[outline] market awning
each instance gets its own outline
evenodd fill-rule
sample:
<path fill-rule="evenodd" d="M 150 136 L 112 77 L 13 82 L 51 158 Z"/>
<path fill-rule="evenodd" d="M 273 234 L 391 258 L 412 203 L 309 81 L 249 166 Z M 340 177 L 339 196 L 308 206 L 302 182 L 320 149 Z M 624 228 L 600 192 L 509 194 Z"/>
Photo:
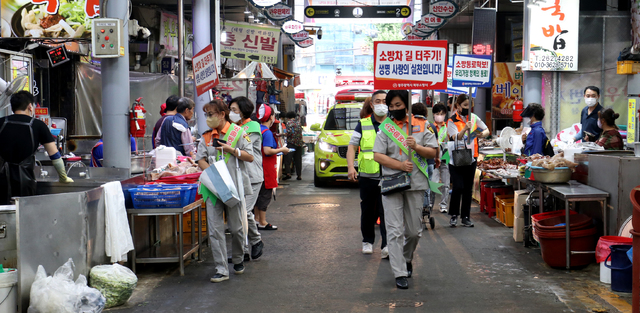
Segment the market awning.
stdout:
<path fill-rule="evenodd" d="M 295 77 L 300 75 L 297 73 L 291 73 L 274 67 L 274 73 L 278 79 L 290 79 Z"/>

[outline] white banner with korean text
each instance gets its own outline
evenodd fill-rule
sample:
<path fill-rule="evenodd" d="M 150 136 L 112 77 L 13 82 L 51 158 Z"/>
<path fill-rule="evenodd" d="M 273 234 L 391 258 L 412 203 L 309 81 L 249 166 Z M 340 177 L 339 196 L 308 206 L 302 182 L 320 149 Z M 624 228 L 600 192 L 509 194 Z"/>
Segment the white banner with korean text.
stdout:
<path fill-rule="evenodd" d="M 277 63 L 278 45 L 280 38 L 280 29 L 275 27 L 252 25 L 228 21 L 225 21 L 225 31 L 227 35 L 226 41 L 220 43 L 220 57 L 250 61 L 254 61 L 273 64 Z"/>
<path fill-rule="evenodd" d="M 556 0 L 542 3 L 538 6 L 529 7 L 530 16 L 528 25 L 529 31 L 528 64 L 527 69 L 534 71 L 578 71 L 578 52 L 579 12 L 580 0 Z"/>

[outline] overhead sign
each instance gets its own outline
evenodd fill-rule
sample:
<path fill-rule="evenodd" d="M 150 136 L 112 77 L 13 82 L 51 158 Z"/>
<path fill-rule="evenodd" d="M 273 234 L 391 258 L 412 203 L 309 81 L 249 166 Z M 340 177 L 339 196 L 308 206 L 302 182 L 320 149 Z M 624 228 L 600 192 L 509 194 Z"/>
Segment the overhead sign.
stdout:
<path fill-rule="evenodd" d="M 430 4 L 430 13 L 435 16 L 443 18 L 450 18 L 454 16 L 458 13 L 459 9 L 458 5 L 454 2 L 449 0 L 440 0 Z"/>
<path fill-rule="evenodd" d="M 422 16 L 421 20 L 418 22 L 425 25 L 433 29 L 436 29 L 442 26 L 446 21 L 446 19 L 436 16 L 432 14 L 429 14 Z"/>
<path fill-rule="evenodd" d="M 267 18 L 273 21 L 282 21 L 292 16 L 292 8 L 289 6 L 283 3 L 279 2 L 279 3 L 266 9 L 265 16 L 266 14 Z"/>
<path fill-rule="evenodd" d="M 289 34 L 289 36 L 294 42 L 298 42 L 303 41 L 310 38 L 309 33 L 309 32 L 304 30 L 294 34 Z"/>
<path fill-rule="evenodd" d="M 628 112 L 627 135 L 627 143 L 632 143 L 636 141 L 635 134 L 636 136 L 636 113 L 637 115 L 636 106 L 636 99 L 631 99 L 631 97 L 628 101 Z"/>
<path fill-rule="evenodd" d="M 446 88 L 446 80 L 447 50 L 448 46 L 447 41 L 434 40 L 432 41 L 378 41 L 374 42 L 374 85 L 375 89 L 392 89 L 396 90 L 411 89 L 441 89 Z"/>
<path fill-rule="evenodd" d="M 164 46 L 166 50 L 166 56 L 177 58 L 179 58 L 178 49 L 178 16 L 162 12 L 161 14 L 160 33 L 160 39 L 159 44 Z M 185 35 L 184 42 L 185 42 L 184 51 L 186 60 L 191 60 L 193 55 L 193 50 L 192 41 L 187 40 L 189 39 Z M 193 29 L 191 22 L 185 21 L 186 34 L 191 34 Z"/>
<path fill-rule="evenodd" d="M 492 76 L 492 56 L 482 55 L 453 55 L 453 65 L 452 87 L 470 87 L 491 88 Z"/>
<path fill-rule="evenodd" d="M 282 25 L 282 29 L 285 33 L 290 34 L 294 34 L 304 30 L 304 24 L 300 22 L 295 20 L 291 20 L 286 22 Z"/>
<path fill-rule="evenodd" d="M 579 13 L 580 1 L 572 0 L 555 0 L 553 3 L 549 2 L 528 9 L 530 13 L 529 24 L 525 26 L 529 29 L 529 40 L 530 46 L 526 48 L 528 49 L 528 70 L 539 71 L 578 71 L 578 44 L 579 22 Z"/>
<path fill-rule="evenodd" d="M 413 29 L 413 24 L 409 22 L 402 24 L 400 31 L 402 36 L 405 37 L 412 33 Z"/>
<path fill-rule="evenodd" d="M 36 107 L 35 110 L 35 118 L 40 120 L 42 121 L 49 126 L 51 126 L 51 120 L 49 112 L 49 108 L 43 107 Z"/>
<path fill-rule="evenodd" d="M 512 118 L 513 110 L 513 103 L 517 98 L 522 98 L 523 84 L 523 73 L 515 67 L 518 63 L 513 62 L 505 63 L 499 62 L 494 64 L 492 98 L 492 118 Z"/>
<path fill-rule="evenodd" d="M 280 29 L 275 27 L 252 25 L 228 21 L 225 21 L 227 40 L 220 43 L 220 56 L 227 58 L 268 63 L 273 64 L 277 63 L 278 45 L 280 38 Z"/>
<path fill-rule="evenodd" d="M 482 55 L 493 55 L 495 49 L 496 19 L 496 10 L 493 8 L 474 8 L 472 39 L 472 53 Z"/>
<path fill-rule="evenodd" d="M 260 9 L 270 7 L 276 4 L 282 2 L 279 0 L 249 0 L 250 3 L 255 7 Z"/>
<path fill-rule="evenodd" d="M 434 28 L 427 26 L 427 25 L 420 22 L 419 22 L 415 24 L 413 28 L 414 32 L 430 33 L 434 31 Z"/>
<path fill-rule="evenodd" d="M 411 7 L 404 5 L 398 5 L 394 6 L 309 6 L 305 8 L 304 12 L 306 18 L 406 18 L 410 16 L 412 12 Z"/>
<path fill-rule="evenodd" d="M 314 43 L 314 42 L 313 38 L 308 38 L 308 39 L 298 42 L 294 42 L 295 44 L 301 48 L 307 48 L 313 45 Z"/>
<path fill-rule="evenodd" d="M 213 45 L 210 44 L 200 51 L 194 56 L 192 61 L 197 95 L 199 96 L 203 94 L 214 87 L 219 84 L 219 80 L 217 71 L 215 58 L 213 50 Z"/>
<path fill-rule="evenodd" d="M 457 87 L 453 87 L 452 84 L 452 66 L 450 65 L 448 66 L 447 67 L 447 88 L 445 89 L 439 89 L 434 91 L 444 93 L 451 95 L 455 95 L 468 94 L 469 88 Z M 472 86 L 472 97 L 476 97 L 476 88 Z"/>

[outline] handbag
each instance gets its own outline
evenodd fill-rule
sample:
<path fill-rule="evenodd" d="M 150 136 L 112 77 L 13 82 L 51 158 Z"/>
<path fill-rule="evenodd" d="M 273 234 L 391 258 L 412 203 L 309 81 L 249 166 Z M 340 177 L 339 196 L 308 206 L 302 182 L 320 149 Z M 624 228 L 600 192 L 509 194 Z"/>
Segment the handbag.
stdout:
<path fill-rule="evenodd" d="M 405 171 L 401 173 L 390 176 L 383 176 L 381 179 L 381 195 L 388 195 L 410 189 L 411 187 L 411 183 L 410 176 Z"/>
<path fill-rule="evenodd" d="M 458 150 L 458 139 L 456 134 L 454 144 L 454 148 L 451 152 L 451 156 L 453 161 L 453 166 L 468 166 L 472 164 L 474 160 L 473 157 L 473 153 L 471 149 L 469 149 L 463 140 L 463 148 Z M 470 139 L 470 133 L 468 137 Z"/>
<path fill-rule="evenodd" d="M 232 207 L 240 203 L 242 199 L 239 194 L 237 189 L 224 160 L 220 160 L 215 162 L 200 175 L 200 183 L 204 185 L 208 189 L 221 201 L 227 206 Z"/>

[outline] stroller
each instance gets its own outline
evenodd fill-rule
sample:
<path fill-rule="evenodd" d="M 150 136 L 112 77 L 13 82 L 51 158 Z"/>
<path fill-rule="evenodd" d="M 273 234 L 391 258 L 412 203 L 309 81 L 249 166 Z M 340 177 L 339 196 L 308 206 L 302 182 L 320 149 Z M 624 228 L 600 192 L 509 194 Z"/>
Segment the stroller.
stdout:
<path fill-rule="evenodd" d="M 425 207 L 423 207 L 422 216 L 422 222 L 424 225 L 424 229 L 427 230 L 427 225 L 429 225 L 432 230 L 434 229 L 435 225 L 435 219 L 432 215 L 432 207 L 433 206 L 429 205 Z"/>

